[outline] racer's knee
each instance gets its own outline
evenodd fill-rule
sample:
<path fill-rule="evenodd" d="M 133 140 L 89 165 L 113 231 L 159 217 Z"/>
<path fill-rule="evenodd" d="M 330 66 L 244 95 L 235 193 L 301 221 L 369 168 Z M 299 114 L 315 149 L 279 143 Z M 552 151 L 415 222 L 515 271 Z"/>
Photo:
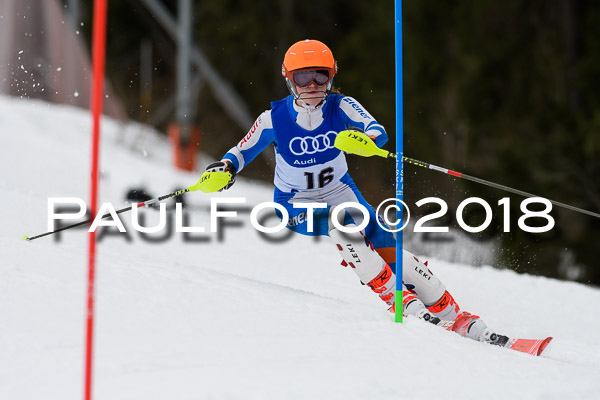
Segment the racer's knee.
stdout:
<path fill-rule="evenodd" d="M 343 258 L 355 272 L 363 283 L 367 284 L 379 275 L 385 266 L 385 262 L 367 243 L 361 232 L 353 232 L 349 233 L 340 231 L 336 228 L 329 230 L 329 235 L 336 245 L 338 250 Z M 348 224 L 347 228 L 356 228 L 355 224 Z"/>
<path fill-rule="evenodd" d="M 454 320 L 460 312 L 460 307 L 454 300 L 452 296 L 446 289 L 445 285 L 436 276 L 432 274 L 427 265 L 408 251 L 403 251 L 403 282 L 408 288 L 412 289 L 425 305 L 429 311 L 438 317 L 443 320 Z"/>
<path fill-rule="evenodd" d="M 444 294 L 446 290 L 445 285 L 434 275 L 430 271 L 426 264 L 421 261 L 410 252 L 403 250 L 403 281 L 406 286 L 415 292 L 420 299 L 428 306 L 436 303 Z"/>

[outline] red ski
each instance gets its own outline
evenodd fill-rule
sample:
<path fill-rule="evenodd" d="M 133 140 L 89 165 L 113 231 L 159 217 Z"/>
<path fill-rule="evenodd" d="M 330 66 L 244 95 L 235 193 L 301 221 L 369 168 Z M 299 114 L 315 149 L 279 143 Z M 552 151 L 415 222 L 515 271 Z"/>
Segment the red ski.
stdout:
<path fill-rule="evenodd" d="M 493 341 L 485 342 L 494 345 L 529 354 L 536 356 L 540 356 L 544 351 L 553 338 L 554 337 L 548 337 L 544 339 L 512 339 L 503 335 L 496 334 Z M 454 321 L 438 321 L 435 325 L 443 328 L 449 331 L 453 331 Z"/>
<path fill-rule="evenodd" d="M 550 337 L 545 338 L 547 339 L 509 339 L 504 347 L 536 356 L 540 356 L 550 342 L 554 338 Z"/>

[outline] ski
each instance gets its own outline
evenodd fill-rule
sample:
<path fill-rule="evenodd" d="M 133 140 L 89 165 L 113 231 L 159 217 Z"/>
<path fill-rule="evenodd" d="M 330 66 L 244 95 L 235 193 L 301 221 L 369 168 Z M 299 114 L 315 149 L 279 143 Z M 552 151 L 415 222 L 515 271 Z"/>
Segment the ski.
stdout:
<path fill-rule="evenodd" d="M 544 351 L 552 340 L 554 337 L 548 337 L 544 339 L 532 339 L 510 338 L 504 335 L 495 333 L 493 340 L 482 342 L 512 350 L 521 352 L 536 356 L 540 356 Z M 442 320 L 438 322 L 425 319 L 426 321 L 430 322 L 439 327 L 453 332 L 454 321 L 448 321 Z"/>
<path fill-rule="evenodd" d="M 553 338 L 554 337 L 548 337 L 544 339 L 509 339 L 504 347 L 517 351 L 529 354 L 536 356 L 540 356 L 544 351 Z"/>

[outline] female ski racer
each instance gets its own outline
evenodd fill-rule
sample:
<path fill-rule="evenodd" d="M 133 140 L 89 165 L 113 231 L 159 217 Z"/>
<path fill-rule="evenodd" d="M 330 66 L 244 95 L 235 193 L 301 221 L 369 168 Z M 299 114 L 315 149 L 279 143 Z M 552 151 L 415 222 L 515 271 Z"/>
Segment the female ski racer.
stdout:
<path fill-rule="evenodd" d="M 205 172 L 230 171 L 231 179 L 223 189 L 228 189 L 235 181 L 235 176 L 269 145 L 274 144 L 276 156 L 274 201 L 284 207 L 289 215 L 287 228 L 304 235 L 329 235 L 343 259 L 342 265 L 351 267 L 363 283 L 367 285 L 394 311 L 396 279 L 395 270 L 395 237 L 378 225 L 375 211 L 366 201 L 349 175 L 345 155 L 333 145 L 338 132 L 351 129 L 365 132 L 380 148 L 388 139 L 385 129 L 354 98 L 338 94 L 331 94 L 333 79 L 337 72 L 337 64 L 330 49 L 320 41 L 307 39 L 294 44 L 286 51 L 282 67 L 282 74 L 290 93 L 286 98 L 271 103 L 271 108 L 260 115 L 246 136 L 219 161 L 208 166 Z M 495 344 L 505 337 L 493 333 L 478 316 L 463 312 L 440 280 L 429 270 L 428 265 L 404 249 L 403 254 L 403 302 L 405 314 L 419 317 L 435 324 L 445 321 L 455 321 L 451 329 L 466 337 Z M 356 233 L 343 233 L 332 224 L 330 209 L 344 202 L 361 203 L 369 212 L 369 223 L 363 230 Z M 349 228 L 359 226 L 363 220 L 363 214 L 350 212 L 343 215 L 339 222 Z M 327 209 L 315 209 L 312 230 L 309 226 L 306 203 L 327 203 Z"/>

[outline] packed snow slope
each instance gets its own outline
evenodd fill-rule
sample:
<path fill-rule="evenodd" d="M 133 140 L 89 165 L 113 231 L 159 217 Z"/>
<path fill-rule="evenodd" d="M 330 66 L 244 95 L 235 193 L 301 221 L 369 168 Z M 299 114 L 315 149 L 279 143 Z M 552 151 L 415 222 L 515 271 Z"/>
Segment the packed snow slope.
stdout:
<path fill-rule="evenodd" d="M 131 212 L 120 216 L 129 233 L 104 235 L 98 246 L 94 379 L 94 399 L 531 399 L 592 399 L 600 396 L 600 320 L 594 306 L 600 303 L 600 290 L 582 285 L 495 269 L 444 263 L 427 254 L 432 269 L 446 284 L 463 308 L 482 316 L 490 326 L 507 335 L 526 338 L 555 337 L 544 356 L 536 357 L 467 340 L 418 320 L 407 318 L 403 324 L 394 324 L 383 303 L 348 269 L 341 267 L 338 253 L 325 237 L 321 241 L 299 236 L 269 243 L 250 226 L 248 212 L 242 212 L 218 234 L 209 233 L 208 194 L 194 193 L 187 195 L 188 226 L 205 226 L 208 233 L 170 234 L 150 243 L 132 229 Z M 26 242 L 20 238 L 46 232 L 48 197 L 78 197 L 88 200 L 91 120 L 87 112 L 67 107 L 0 97 L 0 194 L 2 214 L 0 229 L 0 399 L 80 399 L 83 391 L 87 235 L 84 228 L 66 231 L 57 242 L 52 236 Z M 142 186 L 156 197 L 195 183 L 200 175 L 178 172 L 169 165 L 169 145 L 142 126 L 126 126 L 104 119 L 101 155 L 101 200 L 123 208 L 127 189 Z M 271 200 L 271 185 L 244 180 L 243 173 L 234 187 L 220 197 L 246 197 L 248 207 Z M 144 210 L 148 227 L 158 222 L 158 210 Z"/>

